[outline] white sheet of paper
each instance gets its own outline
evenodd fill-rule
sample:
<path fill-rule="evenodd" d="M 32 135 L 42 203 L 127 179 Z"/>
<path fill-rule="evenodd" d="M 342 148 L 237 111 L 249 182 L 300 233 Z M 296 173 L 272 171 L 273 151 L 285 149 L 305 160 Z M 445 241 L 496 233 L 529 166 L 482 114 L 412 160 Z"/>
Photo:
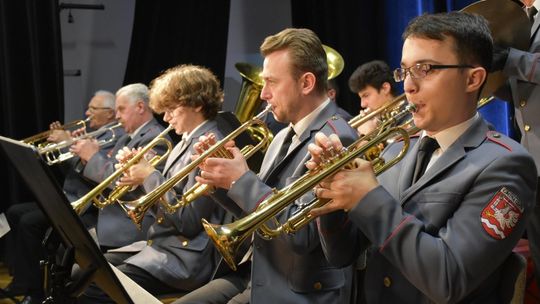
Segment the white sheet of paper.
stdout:
<path fill-rule="evenodd" d="M 0 238 L 2 237 L 10 231 L 10 227 L 6 217 L 4 213 L 0 213 Z"/>
<path fill-rule="evenodd" d="M 140 286 L 119 270 L 111 264 L 109 263 L 110 267 L 112 268 L 114 272 L 132 300 L 136 304 L 144 304 L 148 303 L 153 304 L 151 303 L 161 304 L 162 302 L 160 301 Z"/>
<path fill-rule="evenodd" d="M 111 249 L 106 252 L 121 252 L 125 253 L 134 252 L 139 252 L 143 250 L 146 246 L 147 242 L 145 241 L 138 241 L 131 244 L 121 247 L 115 249 Z"/>

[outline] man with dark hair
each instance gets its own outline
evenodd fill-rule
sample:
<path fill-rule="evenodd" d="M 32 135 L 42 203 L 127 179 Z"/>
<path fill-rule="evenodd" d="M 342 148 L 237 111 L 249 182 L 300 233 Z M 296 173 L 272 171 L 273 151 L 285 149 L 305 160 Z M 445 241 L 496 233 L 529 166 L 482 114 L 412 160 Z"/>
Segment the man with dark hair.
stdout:
<path fill-rule="evenodd" d="M 366 115 L 373 111 L 378 109 L 386 103 L 392 100 L 396 97 L 396 85 L 393 78 L 392 73 L 388 65 L 384 61 L 375 60 L 363 64 L 357 68 L 349 78 L 349 87 L 351 91 L 359 96 L 362 109 L 361 114 Z M 376 117 L 358 127 L 359 134 L 366 134 L 375 129 L 378 123 L 378 118 Z"/>
<path fill-rule="evenodd" d="M 491 130 L 476 110 L 479 93 L 491 64 L 492 40 L 487 22 L 482 16 L 459 12 L 442 14 L 429 14 L 420 16 L 411 21 L 403 35 L 404 41 L 401 64 L 393 73 L 397 81 L 404 81 L 404 88 L 408 101 L 417 107 L 413 115 L 415 125 L 423 130 L 418 141 L 402 161 L 376 178 L 369 163 L 360 159 L 355 160 L 355 168 L 340 171 L 314 189 L 318 197 L 333 199 L 330 203 L 313 212 L 314 216 L 338 210 L 349 211 L 341 219 L 324 217 L 320 218 L 320 228 L 343 227 L 342 231 L 329 236 L 320 233 L 327 257 L 333 265 L 340 266 L 349 264 L 361 249 L 369 246 L 374 249 L 367 266 L 364 291 L 368 303 L 507 303 L 513 292 L 513 284 L 506 277 L 516 274 L 505 272 L 503 265 L 506 260 L 511 260 L 512 250 L 522 235 L 533 205 L 537 173 L 533 159 L 521 145 L 501 134 Z M 323 145 L 341 148 L 338 138 L 317 134 L 317 145 L 309 146 L 313 158 L 308 167 L 320 161 Z M 403 146 L 404 142 L 396 142 L 388 147 L 382 155 L 391 159 Z"/>
<path fill-rule="evenodd" d="M 209 158 L 204 162 L 198 182 L 226 190 L 227 197 L 221 196 L 216 200 L 238 218 L 254 211 L 260 202 L 273 193 L 273 189 L 281 189 L 306 172 L 304 164 L 308 157 L 307 147 L 316 132 L 338 133 L 346 143 L 356 138 L 356 132 L 341 118 L 336 116 L 337 106 L 327 97 L 327 67 L 326 56 L 319 38 L 309 29 L 286 29 L 265 39 L 260 49 L 265 58 L 262 75 L 264 82 L 260 97 L 272 107 L 272 112 L 277 121 L 290 124 L 278 133 L 270 145 L 263 160 L 259 174 L 250 171 L 243 156 L 237 148 L 230 147 L 233 159 Z M 351 268 L 331 267 L 325 259 L 319 240 L 316 222 L 312 223 L 292 235 L 282 235 L 267 241 L 257 233 L 253 234 L 251 271 L 240 266 L 247 278 L 220 278 L 181 298 L 175 303 L 227 303 L 232 297 L 231 303 L 348 303 L 351 284 L 347 279 L 351 272 Z M 302 199 L 292 203 L 276 216 L 278 221 L 285 222 L 292 214 L 313 197 L 311 193 Z M 251 286 L 244 292 L 250 278 Z"/>

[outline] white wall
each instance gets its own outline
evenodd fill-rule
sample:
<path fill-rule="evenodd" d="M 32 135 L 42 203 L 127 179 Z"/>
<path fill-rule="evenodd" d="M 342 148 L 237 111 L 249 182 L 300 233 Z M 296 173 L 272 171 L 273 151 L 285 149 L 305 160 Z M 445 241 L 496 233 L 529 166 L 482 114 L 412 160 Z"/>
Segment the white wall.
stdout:
<path fill-rule="evenodd" d="M 65 121 L 69 121 L 83 117 L 88 103 L 94 92 L 101 89 L 108 90 L 114 93 L 122 85 L 126 68 L 131 37 L 135 6 L 135 0 L 116 0 L 112 1 L 96 0 L 71 0 L 65 2 L 81 4 L 101 4 L 105 5 L 105 10 L 71 10 L 74 22 L 68 24 L 68 16 L 69 10 L 61 10 L 60 17 L 64 70 L 81 70 L 81 76 L 64 76 L 65 112 Z"/>
<path fill-rule="evenodd" d="M 231 0 L 228 40 L 225 74 L 225 82 L 224 87 L 225 95 L 224 110 L 233 111 L 237 100 L 241 84 L 241 77 L 233 65 L 238 62 L 245 62 L 257 65 L 262 67 L 263 58 L 260 56 L 259 47 L 266 36 L 277 33 L 283 29 L 291 26 L 291 15 L 290 0 L 272 0 L 264 1 L 242 0 Z"/>
<path fill-rule="evenodd" d="M 135 0 L 116 0 L 112 1 L 96 0 L 70 0 L 69 3 L 90 4 L 105 4 L 105 10 L 71 10 L 75 23 L 67 23 L 69 10 L 61 10 L 60 18 L 62 38 L 64 70 L 81 70 L 81 76 L 64 76 L 65 104 L 65 122 L 83 117 L 89 100 L 95 91 L 103 89 L 115 92 L 122 84 L 127 63 L 134 17 Z M 224 110 L 234 110 L 242 79 L 233 65 L 238 62 L 246 62 L 261 66 L 263 60 L 259 53 L 259 47 L 265 37 L 291 26 L 291 15 L 290 0 L 270 0 L 264 1 L 242 0 L 231 0 L 229 27 L 224 86 L 225 96 Z"/>

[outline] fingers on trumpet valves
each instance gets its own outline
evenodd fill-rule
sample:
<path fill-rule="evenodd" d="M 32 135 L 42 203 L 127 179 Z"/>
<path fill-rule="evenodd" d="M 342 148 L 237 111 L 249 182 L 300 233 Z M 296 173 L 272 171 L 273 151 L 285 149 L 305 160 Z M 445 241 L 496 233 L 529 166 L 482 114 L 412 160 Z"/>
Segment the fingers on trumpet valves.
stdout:
<path fill-rule="evenodd" d="M 154 149 L 152 149 L 150 150 L 149 151 L 145 153 L 144 158 L 145 160 L 149 161 L 158 154 L 157 153 Z"/>

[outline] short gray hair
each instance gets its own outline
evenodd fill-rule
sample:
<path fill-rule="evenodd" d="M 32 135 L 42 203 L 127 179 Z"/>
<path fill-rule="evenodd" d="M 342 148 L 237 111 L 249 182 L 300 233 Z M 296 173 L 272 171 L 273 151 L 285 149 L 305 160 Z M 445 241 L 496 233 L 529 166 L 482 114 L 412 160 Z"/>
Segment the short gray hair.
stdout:
<path fill-rule="evenodd" d="M 103 107 L 109 108 L 114 110 L 115 108 L 115 96 L 112 92 L 104 90 L 99 90 L 94 93 L 94 97 L 99 96 L 103 97 Z"/>
<path fill-rule="evenodd" d="M 145 85 L 141 83 L 137 83 L 133 84 L 127 85 L 121 88 L 116 92 L 116 96 L 124 95 L 128 97 L 131 103 L 135 103 L 136 101 L 141 100 L 145 103 L 144 104 L 148 106 L 149 100 L 149 94 L 148 87 Z"/>

